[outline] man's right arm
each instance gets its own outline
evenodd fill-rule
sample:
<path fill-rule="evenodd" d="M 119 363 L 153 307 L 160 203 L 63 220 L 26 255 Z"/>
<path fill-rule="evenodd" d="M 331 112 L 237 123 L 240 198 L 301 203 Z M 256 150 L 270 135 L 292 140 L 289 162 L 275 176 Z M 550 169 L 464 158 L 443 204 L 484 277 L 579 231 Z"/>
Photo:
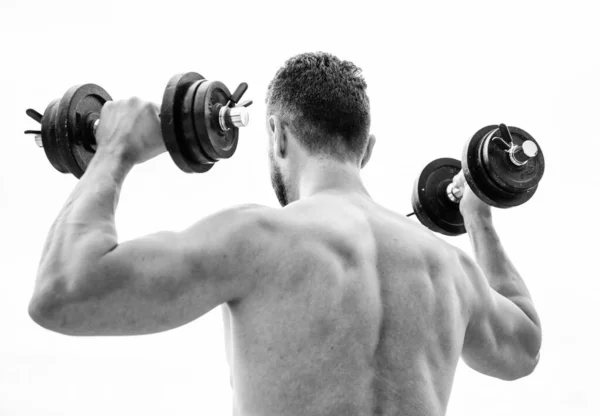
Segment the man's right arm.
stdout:
<path fill-rule="evenodd" d="M 529 375 L 537 365 L 541 343 L 541 330 L 540 321 L 525 283 L 503 249 L 492 222 L 490 210 L 482 215 L 464 215 L 465 223 L 474 251 L 477 263 L 464 254 L 460 255 L 461 264 L 474 288 L 471 315 L 465 336 L 463 351 L 463 360 L 472 368 L 484 374 L 506 380 L 512 380 Z"/>

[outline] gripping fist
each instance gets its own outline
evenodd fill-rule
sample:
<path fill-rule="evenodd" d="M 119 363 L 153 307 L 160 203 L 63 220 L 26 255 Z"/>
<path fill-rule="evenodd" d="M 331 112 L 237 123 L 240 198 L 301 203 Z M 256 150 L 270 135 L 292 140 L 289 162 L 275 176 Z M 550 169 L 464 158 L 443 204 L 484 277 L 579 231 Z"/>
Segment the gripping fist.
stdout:
<path fill-rule="evenodd" d="M 162 136 L 158 108 L 155 104 L 142 101 L 135 97 L 130 99 L 118 101 L 109 101 L 102 107 L 100 122 L 96 131 L 96 138 L 98 151 L 107 151 L 121 157 L 127 162 L 133 164 L 140 164 L 166 151 Z"/>
<path fill-rule="evenodd" d="M 453 185 L 458 188 L 462 189 L 462 196 L 459 207 L 461 213 L 465 220 L 477 217 L 487 217 L 491 216 L 491 207 L 487 204 L 480 200 L 465 181 L 464 175 L 456 175 L 453 180 Z"/>

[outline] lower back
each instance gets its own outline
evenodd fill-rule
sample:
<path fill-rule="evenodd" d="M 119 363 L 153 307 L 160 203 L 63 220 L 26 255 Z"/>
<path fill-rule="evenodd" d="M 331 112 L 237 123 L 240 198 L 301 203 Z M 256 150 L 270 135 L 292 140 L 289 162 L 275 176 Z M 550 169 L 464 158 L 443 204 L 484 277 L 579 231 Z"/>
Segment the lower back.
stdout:
<path fill-rule="evenodd" d="M 452 271 L 445 265 L 444 246 L 427 232 L 367 200 L 348 201 L 339 197 L 318 197 L 326 200 L 308 199 L 286 208 L 282 237 L 276 272 L 266 275 L 264 283 L 248 299 L 229 305 L 231 332 L 231 366 L 235 405 L 239 415 L 430 415 L 443 414 L 462 345 L 464 326 Z"/>

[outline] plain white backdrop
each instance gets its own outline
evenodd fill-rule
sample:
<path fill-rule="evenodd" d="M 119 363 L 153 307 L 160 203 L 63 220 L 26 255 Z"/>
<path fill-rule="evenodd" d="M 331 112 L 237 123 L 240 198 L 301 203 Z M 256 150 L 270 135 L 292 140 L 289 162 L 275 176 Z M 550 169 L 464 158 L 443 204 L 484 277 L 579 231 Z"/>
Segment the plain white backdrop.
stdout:
<path fill-rule="evenodd" d="M 177 169 L 167 154 L 135 168 L 125 182 L 117 215 L 117 227 L 122 241 L 157 231 L 182 229 L 209 214 L 234 204 L 253 202 L 277 207 L 268 177 L 263 98 L 269 81 L 287 58 L 305 51 L 329 51 L 362 67 L 368 83 L 372 107 L 372 132 L 379 138 L 371 161 L 364 171 L 364 180 L 374 199 L 403 214 L 410 212 L 410 196 L 414 178 L 430 160 L 440 157 L 459 157 L 464 143 L 479 127 L 502 122 L 523 128 L 539 141 L 547 161 L 546 174 L 535 197 L 524 206 L 495 213 L 495 222 L 507 250 L 528 284 L 542 320 L 544 337 L 540 364 L 532 376 L 511 383 L 480 376 L 460 362 L 448 411 L 448 415 L 598 415 L 598 359 L 600 286 L 598 268 L 598 194 L 600 93 L 600 13 L 591 1 L 407 2 L 299 1 L 84 1 L 0 0 L 0 132 L 0 211 L 2 222 L 0 263 L 0 415 L 230 415 L 230 394 L 219 309 L 178 330 L 150 336 L 77 338 L 55 334 L 38 327 L 28 318 L 27 309 L 44 240 L 52 222 L 77 181 L 74 177 L 57 173 L 23 130 L 36 127 L 23 111 L 30 106 L 39 111 L 73 85 L 88 82 L 100 83 L 115 99 L 137 96 L 160 103 L 165 84 L 174 73 L 194 71 L 234 88 L 243 80 L 251 85 L 246 97 L 254 99 L 250 126 L 241 132 L 237 154 L 203 175 L 187 175 Z M 470 251 L 466 236 L 447 239 Z"/>

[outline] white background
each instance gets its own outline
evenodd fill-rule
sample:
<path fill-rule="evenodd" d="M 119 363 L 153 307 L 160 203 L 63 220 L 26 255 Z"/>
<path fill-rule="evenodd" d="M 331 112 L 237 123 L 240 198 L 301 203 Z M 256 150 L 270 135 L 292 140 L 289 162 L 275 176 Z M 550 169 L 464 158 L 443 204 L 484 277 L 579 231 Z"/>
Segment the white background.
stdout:
<path fill-rule="evenodd" d="M 0 0 L 0 130 L 2 246 L 0 252 L 0 415 L 225 415 L 230 413 L 230 393 L 218 309 L 187 326 L 159 335 L 117 338 L 75 338 L 52 333 L 33 324 L 26 313 L 39 258 L 48 229 L 77 180 L 54 171 L 43 153 L 22 131 L 36 126 L 23 112 L 28 106 L 43 111 L 47 103 L 77 83 L 96 82 L 117 99 L 136 95 L 159 103 L 166 81 L 177 72 L 195 71 L 233 87 L 243 80 L 251 85 L 245 98 L 254 98 L 251 125 L 242 132 L 237 154 L 205 175 L 187 175 L 177 169 L 167 154 L 135 168 L 125 182 L 116 222 L 122 241 L 157 231 L 182 229 L 210 213 L 235 204 L 250 202 L 278 206 L 268 179 L 263 101 L 268 82 L 288 57 L 305 51 L 329 51 L 364 68 L 372 104 L 372 131 L 379 138 L 371 161 L 364 171 L 364 180 L 374 199 L 403 214 L 410 212 L 410 194 L 414 179 L 425 164 L 437 157 L 459 157 L 463 144 L 479 127 L 502 122 L 524 128 L 540 142 L 547 162 L 546 173 L 535 197 L 525 206 L 495 213 L 497 228 L 512 259 L 528 283 L 542 319 L 544 337 L 540 364 L 532 376 L 512 383 L 487 378 L 459 364 L 448 415 L 598 415 L 598 317 L 600 288 L 598 269 L 598 122 L 600 118 L 600 15 L 591 2 L 433 2 L 221 1 L 165 2 Z M 467 236 L 449 239 L 469 251 Z"/>

